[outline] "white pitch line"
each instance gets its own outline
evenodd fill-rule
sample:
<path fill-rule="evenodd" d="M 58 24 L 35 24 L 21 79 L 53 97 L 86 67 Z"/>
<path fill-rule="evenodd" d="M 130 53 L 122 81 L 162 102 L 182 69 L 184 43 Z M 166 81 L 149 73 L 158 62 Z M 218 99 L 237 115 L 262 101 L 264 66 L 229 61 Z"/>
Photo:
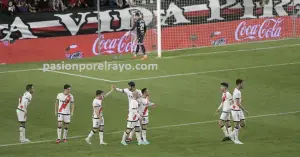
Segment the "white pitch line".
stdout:
<path fill-rule="evenodd" d="M 206 121 L 198 122 L 188 123 L 173 125 L 162 126 L 147 128 L 150 129 L 159 129 L 168 128 L 177 127 L 193 125 L 204 124 L 216 122 L 218 122 L 218 120 L 209 120 L 211 121 Z M 245 117 L 248 119 L 264 117 L 277 116 L 282 115 L 286 115 L 300 113 L 300 111 L 293 111 L 291 112 L 286 112 L 270 114 L 266 114 L 253 116 Z M 22 144 L 24 143 L 20 143 L 4 144 L 0 145 L 0 147 L 4 147 L 20 145 L 33 144 L 42 143 L 51 142 L 55 142 L 55 140 L 44 140 L 40 141 L 35 141 L 28 143 Z M 74 137 L 69 137 L 69 139 L 76 139 L 85 137 L 87 136 L 72 136 Z M 108 133 L 106 134 L 115 134 L 125 132 L 123 131 L 117 131 Z"/>
<path fill-rule="evenodd" d="M 0 71 L 0 75 L 2 73 L 9 73 L 18 72 L 22 72 L 33 71 L 42 70 L 40 69 L 21 69 L 23 70 L 19 70 L 5 71 Z"/>
<path fill-rule="evenodd" d="M 219 51 L 204 53 L 200 53 L 188 54 L 172 56 L 163 57 L 164 59 L 168 59 L 184 57 L 194 56 L 205 55 L 210 55 L 217 54 L 228 53 L 241 52 L 256 51 L 265 50 L 281 48 L 290 47 L 300 46 L 300 44 L 292 44 L 290 45 L 277 46 L 269 47 L 260 48 L 250 49 L 243 49 L 239 50 L 225 51 Z"/>
<path fill-rule="evenodd" d="M 183 73 L 179 74 L 165 75 L 150 77 L 139 78 L 131 79 L 122 80 L 112 81 L 115 82 L 120 82 L 131 81 L 144 80 L 155 79 L 162 78 L 166 78 L 182 76 L 196 75 L 203 74 L 213 73 L 220 72 L 234 71 L 238 70 L 242 70 L 255 69 L 260 68 L 275 67 L 280 66 L 291 65 L 300 64 L 300 62 L 291 62 L 291 63 L 273 64 L 267 65 L 255 66 L 245 67 L 237 68 L 223 69 L 217 70 L 205 71 L 199 72 Z"/>
<path fill-rule="evenodd" d="M 208 55 L 219 54 L 226 53 L 243 52 L 256 51 L 263 50 L 274 49 L 287 47 L 291 47 L 300 46 L 300 44 L 293 44 L 289 45 L 277 46 L 267 47 L 251 49 L 244 49 L 228 51 L 218 51 L 203 53 L 186 54 L 173 56 L 162 57 L 161 59 L 168 59 L 184 57 L 194 56 L 203 55 Z M 22 69 L 24 70 L 20 70 L 4 71 L 0 71 L 0 74 L 3 73 L 22 72 L 29 71 L 40 70 L 42 69 Z M 130 59 L 128 60 L 112 61 L 106 62 L 109 63 L 118 63 L 132 61 L 136 61 L 134 60 Z M 98 63 L 104 63 L 105 61 L 101 62 Z M 71 62 L 70 64 L 72 64 Z"/>
<path fill-rule="evenodd" d="M 74 74 L 65 72 L 55 71 L 47 70 L 49 71 L 45 71 L 48 72 L 57 73 L 67 75 L 79 77 L 84 78 L 95 80 L 107 82 L 110 82 L 111 83 L 115 81 L 100 78 L 92 77 L 84 75 Z"/>

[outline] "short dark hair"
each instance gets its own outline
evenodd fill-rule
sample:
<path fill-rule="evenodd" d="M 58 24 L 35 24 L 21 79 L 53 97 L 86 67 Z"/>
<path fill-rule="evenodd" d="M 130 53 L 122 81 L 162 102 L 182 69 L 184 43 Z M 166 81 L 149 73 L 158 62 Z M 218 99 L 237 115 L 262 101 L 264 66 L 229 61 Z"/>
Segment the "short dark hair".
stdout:
<path fill-rule="evenodd" d="M 142 94 L 144 94 L 147 90 L 147 88 L 144 88 L 141 90 Z"/>
<path fill-rule="evenodd" d="M 136 16 L 140 17 L 140 13 L 138 12 L 134 14 L 136 15 L 134 16 Z"/>
<path fill-rule="evenodd" d="M 221 85 L 228 88 L 229 87 L 228 83 L 224 82 L 222 82 Z"/>
<path fill-rule="evenodd" d="M 243 81 L 242 79 L 237 79 L 236 81 L 236 85 L 238 85 L 244 82 Z"/>
<path fill-rule="evenodd" d="M 71 88 L 71 85 L 67 84 L 65 84 L 64 86 L 64 90 L 65 89 Z"/>
<path fill-rule="evenodd" d="M 101 90 L 97 90 L 96 92 L 96 96 L 98 96 L 102 94 L 104 92 Z"/>
<path fill-rule="evenodd" d="M 29 91 L 31 88 L 32 90 L 33 84 L 28 84 L 26 87 L 26 91 Z"/>
<path fill-rule="evenodd" d="M 131 80 L 128 84 L 129 86 L 134 87 L 135 87 L 135 83 L 132 81 Z"/>

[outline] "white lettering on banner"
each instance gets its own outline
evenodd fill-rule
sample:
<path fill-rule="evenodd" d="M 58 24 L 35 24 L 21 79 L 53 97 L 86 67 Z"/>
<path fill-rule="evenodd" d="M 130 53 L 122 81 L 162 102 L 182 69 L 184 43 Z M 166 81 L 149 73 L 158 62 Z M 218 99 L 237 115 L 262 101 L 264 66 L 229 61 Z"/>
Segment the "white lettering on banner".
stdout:
<path fill-rule="evenodd" d="M 264 5 L 263 15 L 259 17 L 261 18 L 270 17 L 274 17 L 273 12 L 273 8 L 274 8 L 278 15 L 279 16 L 286 16 L 289 14 L 284 10 L 283 5 L 285 5 L 293 1 L 291 0 L 269 0 L 269 3 Z M 277 1 L 278 3 L 274 7 L 273 2 L 273 1 L 275 2 Z"/>
<path fill-rule="evenodd" d="M 125 30 L 129 30 L 131 27 L 130 23 L 131 14 L 131 10 L 138 10 L 142 12 L 145 21 L 147 25 L 153 22 L 157 13 L 156 10 L 151 10 L 141 7 L 136 7 L 132 8 L 128 8 L 120 10 L 111 10 L 100 12 L 101 16 L 95 11 L 93 12 L 76 13 L 82 17 L 78 18 L 73 18 L 73 13 L 61 14 L 54 14 L 54 17 L 58 17 L 59 20 L 45 21 L 38 21 L 25 23 L 18 17 L 15 18 L 11 25 L 3 24 L 0 25 L 0 30 L 5 35 L 1 40 L 12 40 L 11 37 L 13 33 L 20 32 L 22 36 L 18 39 L 31 38 L 38 38 L 31 33 L 31 29 L 41 29 L 49 27 L 64 26 L 66 31 L 69 31 L 70 35 L 77 35 L 78 33 L 85 24 L 96 24 L 98 20 L 97 16 L 100 16 L 101 24 L 101 32 L 111 32 Z M 200 12 L 205 12 L 210 11 L 210 17 L 206 20 L 226 20 L 222 14 L 229 9 L 237 9 L 242 12 L 239 19 L 254 18 L 259 18 L 254 14 L 260 9 L 264 10 L 260 18 L 279 16 L 286 16 L 288 13 L 283 6 L 300 6 L 300 0 L 269 0 L 267 4 L 262 8 L 257 1 L 251 0 L 226 0 L 226 4 L 221 5 L 220 0 L 209 0 L 209 4 L 204 4 L 179 7 L 174 3 L 170 3 L 167 9 L 161 11 L 162 16 L 161 21 L 162 25 L 189 23 L 193 22 L 197 24 L 202 21 L 193 21 L 186 18 L 185 13 Z M 171 17 L 175 22 L 169 23 Z M 233 13 L 229 16 L 238 16 Z M 300 10 L 294 10 L 300 14 Z M 113 28 L 111 24 L 115 24 Z M 112 22 L 113 19 L 116 22 Z"/>
<path fill-rule="evenodd" d="M 92 50 L 95 55 L 100 55 L 100 53 L 98 49 L 98 47 L 100 47 L 101 53 L 106 53 L 110 54 L 119 53 L 125 53 L 133 51 L 136 48 L 137 44 L 138 43 L 135 43 L 131 42 L 131 38 L 129 36 L 125 36 L 125 33 L 123 36 L 119 38 L 109 39 L 105 39 L 105 35 L 101 35 L 100 40 L 100 44 L 99 42 L 99 38 L 96 39 L 93 45 L 93 46 Z"/>
<path fill-rule="evenodd" d="M 277 38 L 281 36 L 281 32 L 282 28 L 281 24 L 283 23 L 283 18 L 280 18 L 276 19 L 267 19 L 262 22 L 262 24 L 258 24 L 252 25 L 251 24 L 247 25 L 247 21 L 243 21 L 240 23 L 236 29 L 235 34 L 235 40 L 240 41 L 248 39 L 252 40 L 258 38 L 260 39 Z"/>
<path fill-rule="evenodd" d="M 254 1 L 249 1 L 245 0 L 243 5 L 244 5 L 245 10 L 244 11 L 244 16 L 241 17 L 241 19 L 250 18 L 256 18 L 254 15 L 254 11 L 253 13 L 254 7 L 255 6 L 253 2 Z"/>
<path fill-rule="evenodd" d="M 300 0 L 294 0 L 293 3 L 290 3 L 289 6 L 298 6 L 297 9 L 298 10 L 297 14 L 300 15 Z"/>
<path fill-rule="evenodd" d="M 54 16 L 56 16 L 60 18 L 60 23 L 64 25 L 65 25 L 66 29 L 72 34 L 70 35 L 76 35 L 80 29 L 83 25 L 83 24 L 87 23 L 87 21 L 86 16 L 90 13 L 88 12 L 84 13 L 77 13 L 82 16 L 79 18 L 77 22 L 78 23 L 77 25 L 75 21 L 72 17 L 71 19 L 71 15 L 73 15 L 73 13 L 63 14 L 54 14 Z"/>
<path fill-rule="evenodd" d="M 100 16 L 96 10 L 92 13 L 98 14 L 100 17 L 101 23 L 101 32 L 110 32 L 115 30 L 111 29 L 111 22 L 112 18 L 120 22 L 120 28 L 119 28 L 115 31 L 126 30 L 131 29 L 131 24 L 130 26 L 131 18 L 130 10 L 137 10 L 141 11 L 144 17 L 145 22 L 147 25 L 153 21 L 153 15 L 151 11 L 145 8 L 139 7 L 137 7 L 133 8 L 128 8 L 121 10 L 117 10 L 111 11 L 112 10 L 101 12 L 100 11 Z M 91 17 L 90 20 L 94 22 L 97 22 L 97 17 Z M 119 17 L 116 15 L 109 15 L 114 12 L 117 13 L 118 13 Z"/>
<path fill-rule="evenodd" d="M 4 41 L 8 40 L 9 41 L 14 39 L 12 38 L 11 37 L 11 36 L 13 32 L 17 32 L 19 31 L 21 35 L 22 36 L 18 39 L 34 38 L 37 38 L 37 36 L 35 36 L 30 32 L 29 27 L 29 26 L 24 23 L 19 17 L 16 17 L 11 25 L 9 26 L 10 28 L 9 30 L 5 30 L 4 29 L 3 34 L 6 34 L 4 38 L 0 40 Z"/>
<path fill-rule="evenodd" d="M 220 5 L 219 0 L 210 0 L 209 6 L 211 10 L 210 9 L 211 15 L 210 19 L 209 17 L 208 20 L 223 20 L 225 19 L 221 17 L 221 9 Z"/>
<path fill-rule="evenodd" d="M 190 21 L 186 19 L 184 15 L 183 14 L 183 10 L 177 6 L 172 2 L 169 6 L 169 7 L 166 11 L 166 16 L 161 16 L 162 21 L 161 22 L 162 25 L 167 25 L 166 22 L 166 21 L 169 17 L 174 16 L 175 20 L 176 21 L 172 24 L 186 23 L 190 23 Z"/>

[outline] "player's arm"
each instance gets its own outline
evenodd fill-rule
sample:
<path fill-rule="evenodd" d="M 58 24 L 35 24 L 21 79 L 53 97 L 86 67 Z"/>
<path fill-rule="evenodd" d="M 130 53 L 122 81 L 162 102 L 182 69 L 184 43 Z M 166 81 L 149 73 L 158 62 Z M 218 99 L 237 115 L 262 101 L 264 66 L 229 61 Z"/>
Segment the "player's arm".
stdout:
<path fill-rule="evenodd" d="M 29 102 L 29 98 L 25 98 L 22 102 L 22 107 L 23 105 L 26 109 L 26 111 L 24 111 L 26 116 L 27 114 L 27 109 Z"/>
<path fill-rule="evenodd" d="M 71 102 L 71 116 L 74 114 L 75 104 L 74 102 Z"/>
<path fill-rule="evenodd" d="M 137 109 L 138 109 L 137 105 L 136 107 L 132 108 L 132 110 L 135 116 L 136 115 L 140 120 L 142 118 L 140 114 L 139 114 Z"/>
<path fill-rule="evenodd" d="M 56 98 L 55 107 L 55 115 L 57 115 L 58 107 L 59 100 L 57 99 Z"/>
<path fill-rule="evenodd" d="M 71 105 L 71 117 L 74 113 L 75 105 L 74 101 L 74 97 L 72 95 L 71 97 L 71 103 L 70 101 Z"/>
<path fill-rule="evenodd" d="M 117 88 L 117 87 L 113 85 L 112 88 L 114 88 L 116 91 L 124 93 L 124 89 Z"/>
<path fill-rule="evenodd" d="M 115 85 L 113 85 L 112 84 L 111 89 L 109 92 L 104 95 L 104 98 L 108 97 L 115 89 Z"/>
<path fill-rule="evenodd" d="M 114 90 L 112 89 L 111 91 L 107 92 L 104 96 L 104 98 L 108 97 Z"/>
<path fill-rule="evenodd" d="M 135 30 L 137 26 L 137 22 L 134 22 L 134 24 L 130 31 L 131 31 Z"/>
<path fill-rule="evenodd" d="M 243 111 L 248 113 L 248 111 L 244 108 L 240 102 L 240 99 L 239 98 L 235 98 L 237 99 L 235 100 L 238 107 Z"/>
<path fill-rule="evenodd" d="M 145 105 L 146 107 L 155 106 L 156 106 L 155 103 L 148 101 Z"/>
<path fill-rule="evenodd" d="M 218 113 L 223 106 L 223 104 L 222 102 L 218 108 L 217 107 L 216 113 Z"/>

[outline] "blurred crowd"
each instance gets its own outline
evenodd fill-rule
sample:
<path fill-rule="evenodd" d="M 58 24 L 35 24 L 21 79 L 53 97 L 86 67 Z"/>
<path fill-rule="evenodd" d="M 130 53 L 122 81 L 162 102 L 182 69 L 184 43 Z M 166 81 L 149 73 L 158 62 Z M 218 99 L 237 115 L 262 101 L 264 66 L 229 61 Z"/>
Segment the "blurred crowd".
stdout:
<path fill-rule="evenodd" d="M 0 0 L 0 12 L 6 12 L 12 16 L 16 14 L 32 12 L 31 13 L 41 12 L 52 11 L 54 12 L 57 11 L 62 11 L 69 10 L 75 8 L 90 8 L 97 7 L 97 0 Z M 101 8 L 102 7 L 114 7 L 123 8 L 127 7 L 131 4 L 132 0 L 99 0 Z M 153 3 L 153 0 L 139 0 L 143 3 Z"/>

